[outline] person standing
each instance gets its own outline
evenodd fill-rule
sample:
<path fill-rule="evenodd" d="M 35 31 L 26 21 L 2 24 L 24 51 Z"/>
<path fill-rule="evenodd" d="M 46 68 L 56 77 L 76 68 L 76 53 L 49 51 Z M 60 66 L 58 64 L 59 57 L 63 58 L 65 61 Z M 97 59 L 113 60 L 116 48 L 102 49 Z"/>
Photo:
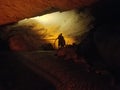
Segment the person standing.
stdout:
<path fill-rule="evenodd" d="M 63 33 L 60 33 L 57 38 L 58 40 L 58 48 L 63 48 L 65 45 L 65 40 L 62 34 Z"/>

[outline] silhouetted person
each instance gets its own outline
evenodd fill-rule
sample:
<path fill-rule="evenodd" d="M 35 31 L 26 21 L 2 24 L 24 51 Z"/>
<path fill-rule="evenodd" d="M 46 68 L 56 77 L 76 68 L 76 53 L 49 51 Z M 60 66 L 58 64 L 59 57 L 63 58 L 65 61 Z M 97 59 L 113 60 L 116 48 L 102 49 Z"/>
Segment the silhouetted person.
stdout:
<path fill-rule="evenodd" d="M 65 40 L 62 34 L 63 33 L 59 34 L 58 38 L 57 36 L 58 42 L 58 48 L 61 48 L 65 46 Z"/>

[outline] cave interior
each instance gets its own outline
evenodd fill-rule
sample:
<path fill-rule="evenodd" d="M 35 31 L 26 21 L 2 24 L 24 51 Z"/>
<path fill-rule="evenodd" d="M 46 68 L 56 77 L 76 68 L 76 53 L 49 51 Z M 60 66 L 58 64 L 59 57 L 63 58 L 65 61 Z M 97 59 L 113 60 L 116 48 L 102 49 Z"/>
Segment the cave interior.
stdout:
<path fill-rule="evenodd" d="M 120 0 L 100 0 L 96 1 L 94 0 L 90 0 L 91 2 L 87 2 L 88 0 L 82 4 L 81 0 L 76 0 L 76 3 L 70 4 L 74 1 L 65 0 L 67 3 L 63 3 L 58 0 L 54 0 L 53 1 L 54 3 L 50 0 L 47 0 L 50 2 L 45 2 L 42 0 L 38 3 L 42 5 L 39 7 L 37 0 L 33 5 L 34 10 L 32 9 L 28 11 L 19 12 L 20 9 L 22 11 L 23 1 L 25 0 L 21 0 L 21 4 L 18 4 L 21 8 L 15 9 L 19 11 L 14 13 L 11 9 L 8 9 L 12 11 L 5 11 L 10 7 L 14 7 L 10 4 L 8 4 L 7 0 L 4 2 L 0 2 L 4 6 L 5 2 L 9 5 L 4 7 L 0 6 L 2 15 L 1 14 L 0 29 L 0 74 L 1 72 L 0 79 L 0 89 L 3 90 L 28 90 L 26 89 L 33 90 L 69 90 L 66 84 L 65 89 L 60 89 L 52 83 L 51 84 L 52 80 L 47 80 L 43 75 L 39 76 L 41 75 L 36 74 L 36 70 L 29 69 L 27 65 L 22 65 L 24 64 L 19 61 L 26 58 L 20 57 L 18 53 L 24 53 L 28 52 L 28 53 L 36 51 L 58 51 L 54 44 L 54 38 L 62 31 L 66 38 L 68 35 L 67 44 L 73 46 L 75 52 L 79 57 L 83 57 L 92 68 L 91 72 L 96 72 L 95 74 L 100 71 L 99 75 L 103 74 L 103 78 L 109 82 L 108 77 L 111 76 L 112 78 L 110 85 L 115 89 L 103 89 L 106 90 L 119 90 L 120 88 L 120 31 Z M 59 13 L 66 18 L 59 18 L 54 16 L 49 20 L 47 16 L 43 18 L 43 23 L 47 24 L 41 24 L 42 21 L 38 23 L 37 19 L 33 19 L 36 17 L 41 17 L 45 15 L 51 14 L 54 13 Z M 53 24 L 57 23 L 57 20 L 65 21 L 59 24 L 61 25 L 52 25 L 52 19 L 54 19 Z M 11 15 L 5 12 L 13 12 L 10 17 L 5 14 Z M 55 6 L 46 9 L 45 7 L 49 7 L 49 5 Z M 97 89 L 89 89 L 92 90 L 104 90 L 96 88 Z M 75 67 L 80 65 L 79 64 L 75 64 Z M 43 26 L 48 24 L 52 26 Z M 80 90 L 78 89 L 69 89 L 72 90 Z M 56 2 L 56 6 L 52 5 Z M 14 17 L 14 15 L 18 15 L 18 17 Z M 87 87 L 83 90 L 88 90 Z M 69 30 L 67 31 L 62 30 L 62 29 Z M 32 5 L 31 2 L 28 6 Z M 19 3 L 15 0 L 15 3 Z M 68 56 L 72 55 L 68 53 Z M 8 2 L 13 4 L 13 2 Z M 45 20 L 48 22 L 44 22 Z M 88 83 L 92 83 L 92 81 Z M 68 3 L 68 5 L 65 4 Z M 27 6 L 24 7 L 27 8 Z M 79 68 L 76 69 L 79 70 Z M 72 62 L 67 62 L 70 63 Z"/>

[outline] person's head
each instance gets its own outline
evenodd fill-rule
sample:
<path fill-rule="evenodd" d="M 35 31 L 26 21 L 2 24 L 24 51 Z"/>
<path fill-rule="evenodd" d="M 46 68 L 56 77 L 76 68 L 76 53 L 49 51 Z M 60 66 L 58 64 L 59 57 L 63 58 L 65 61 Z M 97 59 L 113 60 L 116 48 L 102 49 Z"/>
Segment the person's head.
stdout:
<path fill-rule="evenodd" d="M 60 33 L 60 36 L 62 36 L 62 33 Z"/>

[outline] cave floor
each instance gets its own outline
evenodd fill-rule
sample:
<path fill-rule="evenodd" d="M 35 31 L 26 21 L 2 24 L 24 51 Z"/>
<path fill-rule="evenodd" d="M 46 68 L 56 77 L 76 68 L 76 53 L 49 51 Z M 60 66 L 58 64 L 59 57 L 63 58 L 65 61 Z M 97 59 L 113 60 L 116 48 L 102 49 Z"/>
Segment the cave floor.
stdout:
<path fill-rule="evenodd" d="M 99 89 L 94 89 L 97 90 L 112 90 L 107 88 L 111 88 L 111 87 L 109 83 L 103 76 L 97 75 L 93 73 L 85 71 L 87 70 L 81 66 L 69 61 L 66 61 L 56 56 L 55 55 L 55 51 L 34 51 L 32 52 L 6 52 L 0 53 L 0 58 L 1 56 L 0 63 L 0 72 L 1 70 L 0 79 L 0 90 L 57 90 L 69 90 L 69 88 L 74 88 L 71 90 L 78 90 L 81 88 L 87 88 L 84 90 L 89 90 L 87 89 L 96 87 L 95 88 L 99 87 Z"/>

